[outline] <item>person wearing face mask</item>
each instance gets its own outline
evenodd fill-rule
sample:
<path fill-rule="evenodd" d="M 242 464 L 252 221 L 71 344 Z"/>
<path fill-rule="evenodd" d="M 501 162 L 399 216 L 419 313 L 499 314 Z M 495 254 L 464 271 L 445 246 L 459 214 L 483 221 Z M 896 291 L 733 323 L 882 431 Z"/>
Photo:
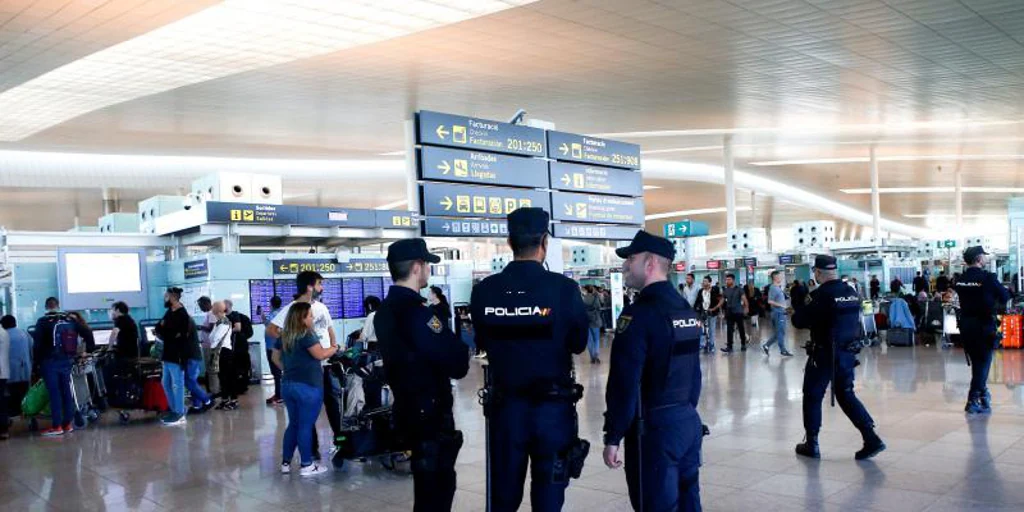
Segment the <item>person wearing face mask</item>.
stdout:
<path fill-rule="evenodd" d="M 161 420 L 165 426 L 185 425 L 186 421 L 184 398 L 185 380 L 185 371 L 192 352 L 190 346 L 195 328 L 190 316 L 180 301 L 183 289 L 171 286 L 164 294 L 166 313 L 159 323 L 155 326 L 154 331 L 164 344 L 161 358 L 163 365 L 162 382 L 170 410 Z"/>
<path fill-rule="evenodd" d="M 298 293 L 294 301 L 282 308 L 267 327 L 267 332 L 272 338 L 280 339 L 291 306 L 297 302 L 310 303 L 313 314 L 313 329 L 318 338 L 321 347 L 327 349 L 338 344 L 330 313 L 327 307 L 319 300 L 323 292 L 323 276 L 316 272 L 306 271 L 295 276 Z M 342 405 L 340 384 L 333 375 L 326 360 L 321 361 L 324 384 L 323 402 L 334 437 L 334 447 L 342 438 Z M 314 460 L 320 460 L 318 436 L 314 436 Z"/>
<path fill-rule="evenodd" d="M 698 315 L 666 279 L 676 251 L 667 239 L 639 230 L 629 246 L 617 250 L 616 254 L 623 259 L 623 280 L 626 286 L 640 291 L 636 301 L 620 314 L 612 347 L 606 397 L 604 462 L 611 469 L 621 468 L 624 462 L 620 446 L 622 439 L 626 441 L 625 471 L 630 500 L 634 510 L 669 510 L 700 511 L 699 480 L 703 427 L 697 408 L 701 388 L 701 375 L 699 355 L 702 327 Z"/>

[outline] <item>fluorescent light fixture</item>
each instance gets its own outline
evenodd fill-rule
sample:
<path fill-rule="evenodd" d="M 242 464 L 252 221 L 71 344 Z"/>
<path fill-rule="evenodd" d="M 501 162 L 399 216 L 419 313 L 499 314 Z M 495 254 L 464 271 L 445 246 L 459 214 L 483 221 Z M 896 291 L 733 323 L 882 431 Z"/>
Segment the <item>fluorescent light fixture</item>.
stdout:
<path fill-rule="evenodd" d="M 878 162 L 902 162 L 925 161 L 1009 161 L 1024 160 L 1024 154 L 993 154 L 991 155 L 921 155 L 889 156 L 877 157 Z M 871 160 L 867 157 L 848 157 L 846 158 L 829 158 L 764 161 L 750 162 L 750 165 L 759 166 L 817 165 L 859 163 L 867 163 Z"/>
<path fill-rule="evenodd" d="M 464 0 L 440 2 L 427 0 L 357 0 L 343 1 L 307 0 L 226 0 L 197 13 L 58 68 L 0 94 L 0 141 L 17 141 L 78 116 L 116 104 L 198 83 L 395 38 L 528 4 L 536 0 Z"/>
<path fill-rule="evenodd" d="M 651 185 L 644 185 L 643 188 L 643 190 L 655 190 L 663 188 L 661 186 Z"/>
<path fill-rule="evenodd" d="M 897 194 L 938 193 L 955 193 L 955 187 L 891 187 L 891 188 L 878 188 L 880 194 Z M 962 193 L 1024 193 L 1024 188 L 1004 187 L 962 187 Z M 871 194 L 871 188 L 854 188 L 850 189 L 840 189 L 841 192 L 847 194 Z"/>
<path fill-rule="evenodd" d="M 708 235 L 700 238 L 708 239 L 706 240 L 715 239 L 723 239 L 727 237 L 727 233 L 719 233 L 721 234 Z"/>
<path fill-rule="evenodd" d="M 395 151 L 383 153 L 378 154 L 378 156 L 405 156 L 407 151 L 403 150 L 398 150 L 400 151 Z"/>
<path fill-rule="evenodd" d="M 932 218 L 953 219 L 957 218 L 955 214 L 904 214 L 904 218 L 921 218 L 925 219 Z M 1008 215 L 1004 214 L 963 214 L 962 218 L 983 218 L 987 219 L 992 218 L 996 219 L 1001 218 L 1005 219 Z"/>
<path fill-rule="evenodd" d="M 688 147 L 670 148 L 641 151 L 641 154 L 660 154 L 684 152 L 716 151 L 720 151 L 724 149 L 724 147 L 720 145 L 711 145 L 709 146 L 696 146 Z"/>
<path fill-rule="evenodd" d="M 389 203 L 376 207 L 376 209 L 381 210 L 389 210 L 397 208 L 404 206 L 408 204 L 408 200 L 402 200 Z"/>
<path fill-rule="evenodd" d="M 1022 122 L 1017 120 L 959 120 L 955 121 L 929 121 L 840 125 L 831 123 L 815 123 L 801 122 L 792 126 L 726 128 L 645 131 L 627 132 L 611 132 L 590 134 L 596 137 L 613 138 L 649 138 L 701 136 L 750 135 L 766 134 L 819 136 L 842 134 L 885 134 L 924 131 L 955 131 L 994 126 L 1002 126 L 1018 124 Z"/>
<path fill-rule="evenodd" d="M 690 210 L 685 210 L 653 214 L 645 216 L 645 220 L 647 221 L 678 217 L 679 217 L 724 213 L 728 210 L 724 207 L 717 207 L 715 208 L 696 209 Z M 750 211 L 752 207 L 746 206 L 741 206 L 736 208 L 736 212 L 741 212 Z"/>

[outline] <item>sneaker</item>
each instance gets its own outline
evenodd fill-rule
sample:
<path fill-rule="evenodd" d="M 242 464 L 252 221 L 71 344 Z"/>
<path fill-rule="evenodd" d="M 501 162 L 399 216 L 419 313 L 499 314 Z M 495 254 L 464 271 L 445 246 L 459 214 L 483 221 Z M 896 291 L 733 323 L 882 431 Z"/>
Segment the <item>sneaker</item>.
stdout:
<path fill-rule="evenodd" d="M 164 419 L 163 426 L 174 426 L 185 425 L 187 421 L 185 415 L 173 415 L 165 420 Z"/>
<path fill-rule="evenodd" d="M 316 462 L 315 462 L 308 466 L 303 466 L 300 471 L 300 475 L 304 477 L 310 476 L 314 476 L 322 474 L 328 471 L 327 467 L 323 466 Z"/>
<path fill-rule="evenodd" d="M 40 432 L 43 437 L 49 437 L 61 436 L 65 433 L 62 428 L 58 426 L 59 427 L 51 427 Z"/>
<path fill-rule="evenodd" d="M 781 352 L 781 355 L 785 357 L 791 357 L 795 356 L 790 352 L 786 351 L 785 352 Z"/>
<path fill-rule="evenodd" d="M 728 354 L 731 354 L 733 351 L 733 349 L 727 347 L 725 348 L 720 348 L 721 352 Z"/>
<path fill-rule="evenodd" d="M 768 343 L 762 343 L 761 342 L 760 347 L 763 352 L 765 356 L 769 356 L 769 348 L 767 344 Z"/>
<path fill-rule="evenodd" d="M 281 473 L 284 474 L 288 474 L 292 471 L 291 470 L 290 462 L 283 462 L 281 465 Z"/>
<path fill-rule="evenodd" d="M 276 395 L 271 396 L 273 397 L 268 398 L 265 402 L 267 406 L 271 406 L 275 404 L 277 400 L 281 399 Z"/>
<path fill-rule="evenodd" d="M 983 410 L 986 412 L 991 412 L 991 395 L 990 390 L 986 389 L 983 394 L 980 398 L 980 402 Z"/>
<path fill-rule="evenodd" d="M 63 426 L 63 430 L 64 434 L 68 434 L 73 432 L 74 430 L 73 424 L 74 423 L 70 422 Z"/>
<path fill-rule="evenodd" d="M 480 352 L 473 357 L 476 359 L 486 359 L 487 357 L 487 353 L 485 352 Z"/>
<path fill-rule="evenodd" d="M 987 412 L 979 399 L 971 399 L 965 407 L 965 412 L 968 414 L 981 414 Z"/>

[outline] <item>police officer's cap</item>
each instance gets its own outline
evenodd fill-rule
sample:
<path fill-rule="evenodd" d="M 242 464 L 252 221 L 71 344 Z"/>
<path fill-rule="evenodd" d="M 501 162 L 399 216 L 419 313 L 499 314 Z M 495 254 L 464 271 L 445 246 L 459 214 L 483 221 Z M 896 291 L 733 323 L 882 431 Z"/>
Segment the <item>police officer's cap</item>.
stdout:
<path fill-rule="evenodd" d="M 676 251 L 672 243 L 664 238 L 653 235 L 642 230 L 639 230 L 634 237 L 629 246 L 617 249 L 616 254 L 621 258 L 625 259 L 635 254 L 647 252 L 661 256 L 670 260 L 674 260 Z"/>
<path fill-rule="evenodd" d="M 540 235 L 548 233 L 549 214 L 544 209 L 535 207 L 523 207 L 511 212 L 507 217 L 508 231 L 510 236 L 523 235 Z"/>
<path fill-rule="evenodd" d="M 399 240 L 390 245 L 388 249 L 387 260 L 390 263 L 419 260 L 425 261 L 431 263 L 440 263 L 440 257 L 429 252 L 425 242 L 422 238 L 412 238 Z"/>
<path fill-rule="evenodd" d="M 988 255 L 991 253 L 987 253 L 982 246 L 974 246 L 966 249 L 963 254 L 963 258 L 966 263 L 970 264 L 974 262 L 978 256 L 983 255 Z"/>
<path fill-rule="evenodd" d="M 814 265 L 813 267 L 820 270 L 837 270 L 837 261 L 834 257 L 827 255 L 816 255 Z"/>

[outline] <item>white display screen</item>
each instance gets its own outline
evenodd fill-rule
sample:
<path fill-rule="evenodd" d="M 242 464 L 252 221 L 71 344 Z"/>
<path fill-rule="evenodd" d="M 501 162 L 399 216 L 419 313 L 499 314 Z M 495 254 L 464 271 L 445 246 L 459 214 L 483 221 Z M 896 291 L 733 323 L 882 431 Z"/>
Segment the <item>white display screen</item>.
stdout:
<path fill-rule="evenodd" d="M 141 264 L 139 252 L 117 253 L 69 253 L 64 254 L 65 259 L 64 264 L 67 294 L 100 293 L 137 292 L 142 291 Z"/>

